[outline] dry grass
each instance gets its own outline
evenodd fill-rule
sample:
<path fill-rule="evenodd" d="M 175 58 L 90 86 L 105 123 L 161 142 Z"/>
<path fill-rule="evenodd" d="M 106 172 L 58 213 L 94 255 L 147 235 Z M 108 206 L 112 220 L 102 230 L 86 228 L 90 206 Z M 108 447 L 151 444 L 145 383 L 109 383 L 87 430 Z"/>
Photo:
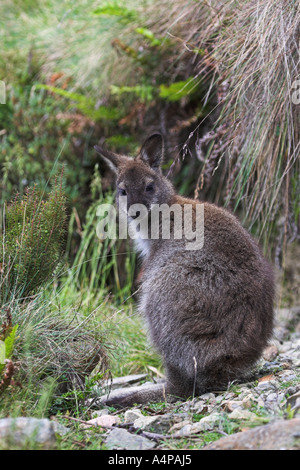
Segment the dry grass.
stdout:
<path fill-rule="evenodd" d="M 200 2 L 192 11 L 193 19 L 186 13 L 186 20 L 190 26 L 186 31 L 182 18 L 181 38 L 188 49 L 197 48 L 205 51 L 200 71 L 203 76 L 209 74 L 211 82 L 210 94 L 205 99 L 212 99 L 215 92 L 216 111 L 219 115 L 214 128 L 214 138 L 208 138 L 211 144 L 205 158 L 202 174 L 218 175 L 219 168 L 226 168 L 227 174 L 226 203 L 236 209 L 239 205 L 244 209 L 251 228 L 255 228 L 258 235 L 268 235 L 280 213 L 285 218 L 280 233 L 286 243 L 287 237 L 294 238 L 297 234 L 297 221 L 299 225 L 299 210 L 296 209 L 299 191 L 300 117 L 299 105 L 292 103 L 293 83 L 299 78 L 300 66 L 299 52 L 300 12 L 299 2 L 280 0 L 245 0 L 239 3 L 233 0 L 219 1 L 212 0 Z M 201 144 L 207 136 L 200 135 L 198 141 L 198 157 Z M 208 177 L 207 184 L 212 182 Z"/>

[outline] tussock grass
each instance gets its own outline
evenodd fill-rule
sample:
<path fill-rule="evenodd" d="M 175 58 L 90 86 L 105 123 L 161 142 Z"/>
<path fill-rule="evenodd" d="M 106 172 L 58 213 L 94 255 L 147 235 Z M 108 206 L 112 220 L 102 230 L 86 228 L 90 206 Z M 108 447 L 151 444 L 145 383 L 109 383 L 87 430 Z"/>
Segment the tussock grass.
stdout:
<path fill-rule="evenodd" d="M 222 2 L 212 0 L 208 2 L 200 2 L 194 9 L 194 19 L 188 32 L 181 31 L 183 41 L 189 48 L 196 47 L 205 51 L 200 71 L 204 75 L 209 73 L 211 81 L 210 97 L 216 94 L 216 110 L 219 115 L 215 123 L 216 139 L 209 139 L 212 144 L 207 152 L 202 175 L 212 162 L 210 177 L 218 174 L 224 166 L 227 172 L 226 203 L 236 209 L 239 205 L 244 209 L 250 227 L 260 236 L 264 233 L 267 240 L 279 215 L 283 216 L 282 236 L 292 238 L 299 234 L 299 212 L 296 208 L 300 202 L 296 194 L 299 188 L 300 122 L 299 105 L 292 103 L 293 85 L 299 77 L 300 65 L 299 48 L 300 9 L 299 1 L 247 0 L 240 2 L 229 0 Z"/>
<path fill-rule="evenodd" d="M 96 366 L 104 373 L 107 368 L 107 354 L 105 346 L 108 342 L 104 337 L 104 331 L 96 318 L 98 313 L 103 307 L 103 303 L 94 308 L 86 309 L 81 308 L 81 304 L 74 299 L 71 307 L 64 305 L 59 296 L 59 290 L 55 295 L 52 291 L 50 296 L 44 290 L 31 299 L 21 299 L 13 298 L 0 309 L 0 324 L 4 323 L 9 312 L 12 324 L 18 326 L 12 359 L 16 365 L 18 382 L 36 387 L 38 391 L 43 380 L 52 377 L 60 391 L 84 386 L 84 378 L 89 376 Z"/>

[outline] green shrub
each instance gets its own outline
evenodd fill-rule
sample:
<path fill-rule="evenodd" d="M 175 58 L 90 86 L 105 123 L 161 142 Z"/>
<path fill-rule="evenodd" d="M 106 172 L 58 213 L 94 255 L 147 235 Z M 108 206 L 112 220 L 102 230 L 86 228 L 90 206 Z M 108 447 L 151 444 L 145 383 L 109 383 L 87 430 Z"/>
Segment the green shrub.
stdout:
<path fill-rule="evenodd" d="M 86 169 L 88 156 L 85 151 L 87 141 L 91 136 L 91 123 L 81 115 L 66 113 L 67 102 L 66 98 L 54 96 L 46 91 L 36 88 L 32 83 L 24 86 L 15 83 L 7 85 L 7 103 L 0 106 L 0 127 L 2 131 L 0 135 L 0 203 L 11 199 L 16 192 L 22 195 L 27 187 L 36 184 L 48 190 L 47 182 L 52 174 L 59 171 L 60 166 L 65 165 L 64 175 L 66 183 L 66 194 L 70 203 L 75 204 L 78 200 L 82 200 L 85 193 L 85 187 L 90 176 L 90 170 Z"/>
<path fill-rule="evenodd" d="M 35 293 L 41 285 L 48 281 L 60 261 L 65 233 L 66 211 L 66 200 L 62 184 L 62 175 L 60 181 L 55 180 L 53 187 L 46 200 L 42 198 L 37 187 L 27 188 L 23 197 L 16 195 L 15 199 L 5 207 L 2 233 L 0 237 L 0 299 L 3 304 L 13 296 L 18 296 L 26 297 Z"/>
<path fill-rule="evenodd" d="M 11 316 L 8 308 L 6 314 L 6 321 L 0 322 L 0 394 L 2 394 L 7 387 L 11 384 L 13 380 L 13 376 L 15 372 L 15 368 L 14 364 L 11 359 L 13 352 L 16 334 L 17 328 L 18 330 L 18 325 L 13 326 L 11 322 Z"/>

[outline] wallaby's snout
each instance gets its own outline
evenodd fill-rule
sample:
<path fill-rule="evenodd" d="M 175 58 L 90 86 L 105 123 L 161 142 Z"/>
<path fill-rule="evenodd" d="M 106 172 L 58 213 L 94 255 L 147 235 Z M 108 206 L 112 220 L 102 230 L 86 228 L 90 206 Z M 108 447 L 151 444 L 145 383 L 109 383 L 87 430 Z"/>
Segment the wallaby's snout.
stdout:
<path fill-rule="evenodd" d="M 162 204 L 171 201 L 173 194 L 173 189 L 171 184 L 162 174 L 161 169 L 161 165 L 163 158 L 163 140 L 160 134 L 154 134 L 145 142 L 136 158 L 129 158 L 126 156 L 114 154 L 114 153 L 103 149 L 95 145 L 95 150 L 102 156 L 116 175 L 116 186 L 117 190 L 116 199 L 118 204 L 120 196 L 127 196 L 127 203 L 126 212 L 130 215 L 129 209 L 136 204 L 142 204 L 149 212 L 153 204 Z M 132 213 L 134 218 L 135 214 L 133 209 Z"/>

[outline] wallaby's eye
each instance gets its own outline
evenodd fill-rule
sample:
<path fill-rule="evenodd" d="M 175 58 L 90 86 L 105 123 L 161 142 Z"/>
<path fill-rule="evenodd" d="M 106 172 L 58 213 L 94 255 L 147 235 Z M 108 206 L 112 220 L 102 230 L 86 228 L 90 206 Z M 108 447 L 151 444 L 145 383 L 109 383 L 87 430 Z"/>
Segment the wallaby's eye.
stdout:
<path fill-rule="evenodd" d="M 154 188 L 154 183 L 149 183 L 146 187 L 146 192 L 153 192 Z"/>
<path fill-rule="evenodd" d="M 119 186 L 118 190 L 119 194 L 123 196 L 125 196 L 127 194 L 125 189 L 124 188 L 120 188 Z"/>

